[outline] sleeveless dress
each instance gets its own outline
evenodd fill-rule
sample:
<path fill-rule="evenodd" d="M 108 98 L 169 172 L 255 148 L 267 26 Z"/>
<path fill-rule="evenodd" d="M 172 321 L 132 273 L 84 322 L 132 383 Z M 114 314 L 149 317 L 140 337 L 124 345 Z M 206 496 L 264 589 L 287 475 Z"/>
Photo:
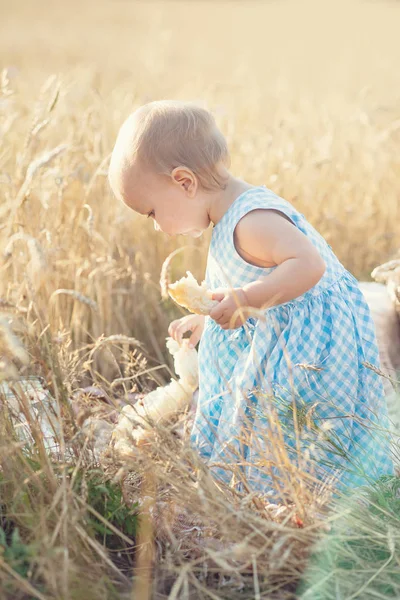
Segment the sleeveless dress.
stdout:
<path fill-rule="evenodd" d="M 240 490 L 245 489 L 273 497 L 276 493 L 276 477 L 287 478 L 290 465 L 276 460 L 276 445 L 282 440 L 291 464 L 310 474 L 310 487 L 332 482 L 336 490 L 365 484 L 385 475 L 393 475 L 387 408 L 379 367 L 378 351 L 373 323 L 368 306 L 355 278 L 341 264 L 326 241 L 291 204 L 264 186 L 248 189 L 237 197 L 213 229 L 208 255 L 205 279 L 210 289 L 221 287 L 240 287 L 272 272 L 276 267 L 264 268 L 251 265 L 238 254 L 234 245 L 234 230 L 240 219 L 253 209 L 271 209 L 287 216 L 311 241 L 326 263 L 326 272 L 315 286 L 294 300 L 263 310 L 256 316 L 251 316 L 240 328 L 224 330 L 207 315 L 199 347 L 199 394 L 190 441 L 216 477 Z"/>

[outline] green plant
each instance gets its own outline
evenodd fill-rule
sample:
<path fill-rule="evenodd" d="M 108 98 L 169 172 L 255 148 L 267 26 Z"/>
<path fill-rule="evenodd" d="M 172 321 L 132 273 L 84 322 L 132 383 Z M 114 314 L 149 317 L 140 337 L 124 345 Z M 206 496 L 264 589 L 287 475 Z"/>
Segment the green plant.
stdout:
<path fill-rule="evenodd" d="M 0 528 L 0 552 L 2 559 L 6 561 L 11 566 L 14 571 L 24 578 L 28 577 L 32 557 L 34 553 L 34 549 L 33 545 L 27 544 L 21 540 L 18 527 L 14 529 L 9 540 L 8 540 L 5 532 L 3 528 Z"/>
<path fill-rule="evenodd" d="M 129 507 L 125 504 L 120 486 L 106 479 L 103 472 L 99 470 L 94 469 L 87 472 L 80 471 L 76 477 L 74 484 L 74 490 L 79 494 L 85 497 L 85 501 L 88 507 L 91 508 L 103 518 L 101 521 L 93 512 L 88 511 L 88 524 L 99 534 L 103 536 L 112 536 L 116 533 L 107 525 L 106 521 L 129 537 L 135 536 L 137 526 L 136 505 Z"/>

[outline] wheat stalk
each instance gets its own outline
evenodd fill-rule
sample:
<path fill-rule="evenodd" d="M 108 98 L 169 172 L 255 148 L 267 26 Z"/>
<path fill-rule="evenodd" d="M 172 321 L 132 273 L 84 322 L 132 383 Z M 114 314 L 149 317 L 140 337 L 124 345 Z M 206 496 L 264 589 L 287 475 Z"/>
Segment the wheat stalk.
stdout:
<path fill-rule="evenodd" d="M 14 379 L 18 377 L 18 372 L 11 361 L 16 359 L 25 366 L 29 363 L 29 356 L 27 352 L 19 339 L 12 330 L 10 322 L 5 316 L 0 315 L 0 381 L 3 379 Z"/>
<path fill-rule="evenodd" d="M 33 120 L 23 145 L 23 158 L 20 163 L 24 164 L 29 147 L 34 139 L 37 138 L 38 133 L 48 125 L 50 119 L 46 119 L 43 115 L 43 111 L 46 114 L 50 114 L 54 109 L 59 98 L 60 84 L 56 75 L 51 75 L 45 82 L 40 91 L 39 98 L 36 103 L 33 113 Z M 54 84 L 55 82 L 54 91 L 50 98 L 49 102 L 45 106 L 45 96 Z"/>
<path fill-rule="evenodd" d="M 49 302 L 51 304 L 57 296 L 62 294 L 70 296 L 82 303 L 88 306 L 97 312 L 98 308 L 98 304 L 95 301 L 81 293 L 75 290 L 69 289 L 62 289 L 60 288 L 53 292 L 50 297 Z"/>
<path fill-rule="evenodd" d="M 63 153 L 68 148 L 68 144 L 60 144 L 60 145 L 44 153 L 36 159 L 31 162 L 28 167 L 26 173 L 25 178 L 18 192 L 9 215 L 8 231 L 6 236 L 8 239 L 13 224 L 16 213 L 28 194 L 35 174 L 42 168 L 52 162 L 55 158 Z"/>
<path fill-rule="evenodd" d="M 12 253 L 13 247 L 16 241 L 22 240 L 27 242 L 28 247 L 29 249 L 29 243 L 36 240 L 35 239 L 34 237 L 30 235 L 25 233 L 20 232 L 15 234 L 10 237 L 6 246 L 4 250 L 3 249 L 3 254 L 6 258 L 10 257 Z"/>
<path fill-rule="evenodd" d="M 0 312 L 13 312 L 18 310 L 17 307 L 14 303 L 10 302 L 4 298 L 0 298 Z"/>
<path fill-rule="evenodd" d="M 45 252 L 43 248 L 37 239 L 30 235 L 21 232 L 13 235 L 9 240 L 6 247 L 3 252 L 4 257 L 8 257 L 12 255 L 13 248 L 16 241 L 22 240 L 26 242 L 30 256 L 30 260 L 26 269 L 32 284 L 38 289 L 43 285 L 48 274 L 48 265 Z"/>
<path fill-rule="evenodd" d="M 162 265 L 160 277 L 160 281 L 161 295 L 163 299 L 167 299 L 169 296 L 168 292 L 168 288 L 171 282 L 169 276 L 169 272 L 171 265 L 172 259 L 178 254 L 186 249 L 194 249 L 200 250 L 198 247 L 194 246 L 185 245 L 175 250 L 168 255 L 164 261 Z"/>

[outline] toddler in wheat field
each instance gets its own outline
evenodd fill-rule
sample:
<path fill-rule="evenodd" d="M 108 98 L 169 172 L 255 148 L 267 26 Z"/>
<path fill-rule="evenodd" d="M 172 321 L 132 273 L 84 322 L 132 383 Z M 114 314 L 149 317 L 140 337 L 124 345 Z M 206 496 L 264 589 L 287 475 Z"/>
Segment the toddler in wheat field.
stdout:
<path fill-rule="evenodd" d="M 356 487 L 393 473 L 385 396 L 379 373 L 379 360 L 374 328 L 368 307 L 355 278 L 344 268 L 326 241 L 294 206 L 263 185 L 252 185 L 229 173 L 230 159 L 226 141 L 210 113 L 194 104 L 175 101 L 155 101 L 140 107 L 122 124 L 111 158 L 108 180 L 115 195 L 136 212 L 154 220 L 154 228 L 169 235 L 199 236 L 212 224 L 212 232 L 205 279 L 218 303 L 207 317 L 191 314 L 170 323 L 169 334 L 179 341 L 186 332 L 191 332 L 190 344 L 199 344 L 199 396 L 190 441 L 218 478 L 229 484 L 273 496 L 288 473 L 294 479 L 297 467 L 305 473 L 310 487 L 331 481 L 337 490 Z M 282 459 L 282 446 L 290 460 Z"/>

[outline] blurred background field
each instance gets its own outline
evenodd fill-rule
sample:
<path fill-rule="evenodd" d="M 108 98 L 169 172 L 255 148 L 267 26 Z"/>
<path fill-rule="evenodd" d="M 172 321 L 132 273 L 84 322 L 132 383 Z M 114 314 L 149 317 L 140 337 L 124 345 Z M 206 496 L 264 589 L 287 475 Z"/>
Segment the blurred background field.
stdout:
<path fill-rule="evenodd" d="M 41 292 L 46 305 L 49 295 L 58 288 L 76 289 L 99 304 L 99 312 L 91 317 L 90 331 L 95 335 L 122 332 L 147 339 L 158 358 L 168 319 L 177 314 L 175 307 L 156 308 L 160 298 L 156 289 L 161 261 L 180 240 L 169 240 L 152 231 L 151 224 L 130 213 L 111 196 L 106 180 L 107 160 L 120 124 L 137 105 L 159 98 L 174 98 L 198 101 L 213 111 L 230 144 L 233 173 L 255 184 L 263 183 L 298 206 L 329 241 L 344 264 L 359 278 L 368 278 L 373 267 L 391 257 L 398 247 L 400 223 L 398 182 L 400 123 L 399 105 L 400 87 L 398 26 L 400 11 L 399 2 L 257 1 L 235 2 L 167 1 L 31 2 L 18 0 L 12 3 L 1 2 L 0 45 L 1 66 L 5 69 L 2 100 L 1 207 L 3 249 L 11 234 L 22 233 L 36 238 L 50 272 Z M 30 255 L 19 241 L 19 260 L 3 266 L 2 295 L 16 299 Z M 29 186 L 29 198 L 15 204 L 29 165 L 43 153 L 65 144 L 60 154 L 36 172 Z M 71 301 L 63 297 L 54 307 L 67 327 L 86 318 L 80 308 L 71 313 Z M 188 265 L 199 276 L 203 275 L 208 237 L 199 243 L 204 252 L 193 254 L 177 267 L 181 274 Z M 146 278 L 136 288 L 133 279 Z M 46 113 L 55 96 L 55 105 Z"/>
<path fill-rule="evenodd" d="M 399 104 L 400 88 L 398 25 L 400 12 L 399 2 L 258 1 L 234 2 L 168 1 L 28 2 L 1 3 L 0 52 L 2 67 L 6 68 L 1 105 L 3 150 L 0 159 L 2 186 L 1 217 L 8 236 L 20 232 L 36 238 L 51 271 L 44 298 L 58 288 L 71 288 L 87 295 L 99 304 L 99 327 L 92 323 L 93 332 L 146 334 L 135 326 L 135 316 L 148 314 L 149 294 L 153 304 L 160 300 L 156 289 L 161 261 L 180 240 L 167 240 L 151 231 L 151 224 L 130 213 L 112 197 L 105 178 L 108 158 L 120 123 L 138 105 L 158 98 L 178 98 L 198 101 L 213 111 L 230 144 L 233 173 L 255 184 L 263 183 L 298 206 L 329 241 L 345 265 L 359 278 L 369 278 L 370 269 L 392 256 L 398 246 L 400 224 L 398 179 L 400 124 Z M 15 201 L 30 162 L 61 144 L 65 146 L 59 156 L 38 170 L 29 186 L 30 194 L 20 210 Z M 9 295 L 8 285 L 19 286 L 30 254 L 25 252 L 16 265 L 4 267 L 3 294 Z M 153 351 L 165 334 L 166 318 L 156 311 L 152 316 Z M 125 282 L 139 276 L 140 270 L 132 267 L 135 260 L 141 265 L 146 282 L 136 290 Z M 204 261 L 196 255 L 197 275 L 203 274 L 208 237 L 202 244 Z M 63 311 L 65 325 L 70 324 L 66 301 L 55 308 Z M 194 256 L 187 256 L 187 264 L 195 270 Z M 46 111 L 56 95 L 57 100 L 49 115 Z M 148 329 L 147 317 L 138 319 Z M 163 312 L 170 318 L 173 307 Z"/>
<path fill-rule="evenodd" d="M 173 303 L 161 300 L 158 281 L 163 260 L 176 247 L 188 243 L 187 238 L 172 239 L 154 231 L 151 222 L 132 213 L 111 196 L 106 177 L 108 160 L 119 127 L 130 112 L 147 101 L 168 98 L 196 101 L 212 111 L 231 148 L 232 173 L 256 185 L 264 184 L 296 205 L 327 239 L 343 263 L 360 279 L 369 279 L 372 268 L 397 254 L 400 243 L 400 43 L 399 38 L 400 2 L 382 0 L 224 1 L 34 0 L 0 0 L 0 67 L 2 71 L 0 102 L 0 308 L 29 351 L 29 360 L 20 373 L 42 375 L 59 398 L 92 381 L 94 371 L 105 387 L 116 378 L 172 362 L 164 346 L 169 321 L 183 314 Z M 209 230 L 203 239 L 189 242 L 194 247 L 175 258 L 173 275 L 180 278 L 188 268 L 199 278 L 203 277 L 210 234 Z M 112 351 L 100 345 L 89 367 L 86 344 L 96 345 L 103 335 L 134 337 L 142 343 L 143 355 L 129 354 L 126 339 Z M 164 384 L 171 376 L 165 368 L 150 372 L 153 383 Z M 137 377 L 130 391 L 141 391 L 149 387 L 149 373 Z M 81 553 L 75 538 L 62 539 L 61 545 Z M 61 579 L 52 586 L 54 597 L 66 597 Z M 109 597 L 100 584 L 93 597 Z M 51 535 L 50 550 L 60 532 Z M 10 354 L 2 366 L 15 362 Z"/>

